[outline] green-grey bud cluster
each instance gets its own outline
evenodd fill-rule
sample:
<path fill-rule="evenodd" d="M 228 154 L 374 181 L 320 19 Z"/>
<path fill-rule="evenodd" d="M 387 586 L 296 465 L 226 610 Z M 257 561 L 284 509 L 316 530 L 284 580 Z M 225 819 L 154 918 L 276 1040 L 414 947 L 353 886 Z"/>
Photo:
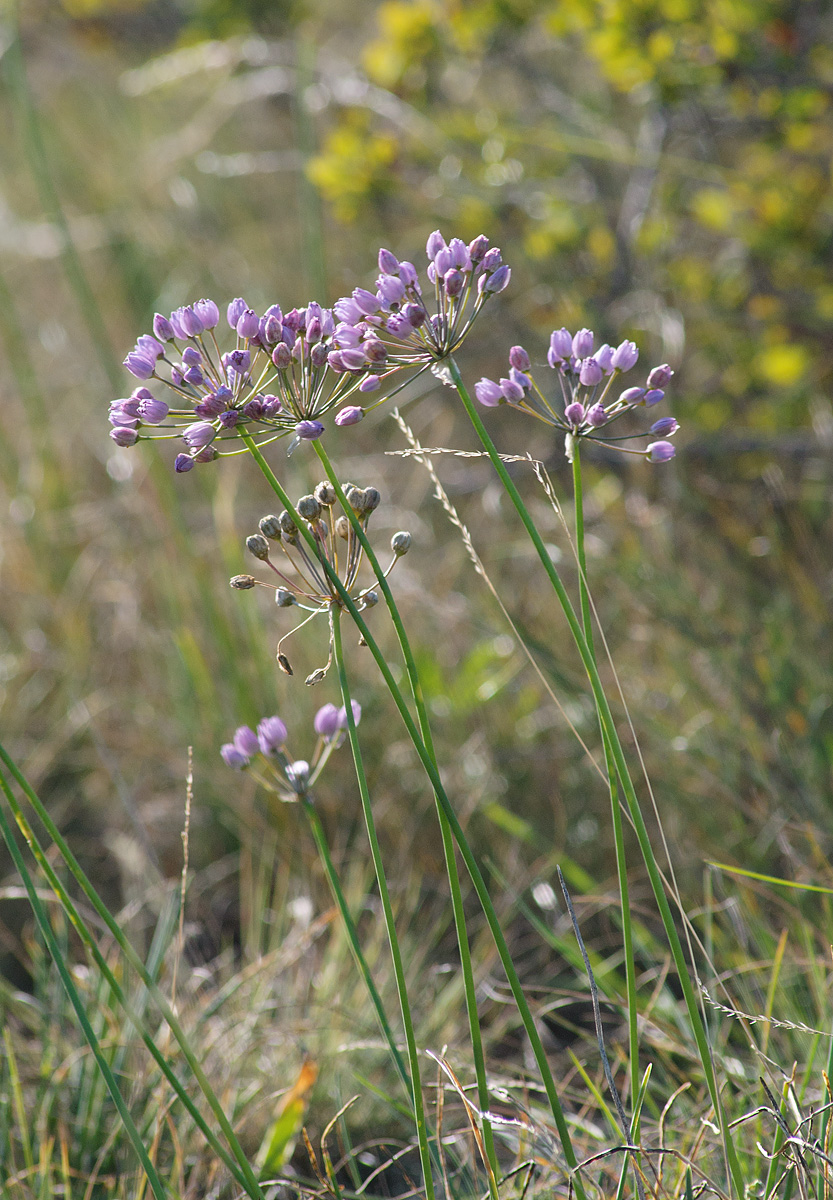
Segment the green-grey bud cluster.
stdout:
<path fill-rule="evenodd" d="M 262 534 L 268 538 L 274 540 L 279 540 L 281 535 L 281 527 L 279 518 L 273 515 L 266 515 L 259 522 L 259 528 Z"/>
<path fill-rule="evenodd" d="M 379 601 L 379 593 L 372 589 L 368 589 L 360 594 L 358 598 L 363 604 L 365 608 L 370 608 L 375 607 Z"/>
<path fill-rule="evenodd" d="M 370 487 L 364 489 L 351 485 L 345 490 L 346 499 L 358 517 L 367 516 L 377 508 L 381 500 L 381 496 L 377 489 Z"/>
<path fill-rule="evenodd" d="M 411 544 L 411 534 L 407 531 L 399 531 L 392 536 L 391 541 L 391 549 L 396 556 L 400 557 L 404 555 L 409 551 Z"/>
<path fill-rule="evenodd" d="M 321 511 L 321 505 L 314 495 L 307 495 L 302 497 L 297 501 L 296 508 L 299 515 L 306 520 L 310 522 L 316 521 L 320 515 Z"/>
<path fill-rule="evenodd" d="M 336 493 L 334 488 L 329 481 L 323 481 L 318 484 L 314 490 L 314 496 L 321 505 L 325 507 L 330 507 L 336 502 Z"/>

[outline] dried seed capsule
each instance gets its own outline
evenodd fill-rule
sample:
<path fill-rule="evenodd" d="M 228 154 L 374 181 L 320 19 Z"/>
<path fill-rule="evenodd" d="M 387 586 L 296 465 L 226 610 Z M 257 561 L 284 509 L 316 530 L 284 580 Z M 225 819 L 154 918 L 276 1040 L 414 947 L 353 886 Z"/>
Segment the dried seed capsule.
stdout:
<path fill-rule="evenodd" d="M 361 593 L 358 598 L 358 599 L 363 602 L 365 608 L 373 608 L 379 601 L 379 595 L 374 589 L 369 589 Z"/>
<path fill-rule="evenodd" d="M 349 521 L 347 517 L 342 515 L 336 519 L 335 526 L 336 533 L 342 538 L 346 540 L 348 538 L 350 527 Z"/>
<path fill-rule="evenodd" d="M 411 534 L 407 531 L 399 531 L 392 536 L 391 541 L 391 549 L 397 557 L 402 556 L 407 553 L 411 545 Z"/>
<path fill-rule="evenodd" d="M 323 481 L 318 484 L 314 490 L 314 496 L 322 506 L 329 507 L 336 502 L 336 493 L 334 487 L 327 481 Z"/>
<path fill-rule="evenodd" d="M 323 680 L 326 676 L 327 672 L 327 668 L 319 668 L 311 673 L 305 680 L 305 684 L 309 686 L 313 686 Z"/>
<path fill-rule="evenodd" d="M 273 540 L 279 540 L 281 535 L 281 527 L 279 518 L 274 515 L 266 515 L 259 522 L 259 528 L 262 534 Z"/>
<path fill-rule="evenodd" d="M 277 588 L 275 595 L 276 604 L 280 607 L 291 607 L 295 602 L 295 597 L 292 592 L 285 588 Z"/>
<path fill-rule="evenodd" d="M 381 501 L 381 497 L 379 491 L 372 487 L 365 489 L 364 512 L 368 514 L 376 509 Z"/>
<path fill-rule="evenodd" d="M 262 534 L 250 535 L 246 540 L 246 545 L 250 552 L 257 558 L 261 560 L 267 560 L 269 556 L 269 545 L 267 540 Z"/>
<path fill-rule="evenodd" d="M 277 663 L 282 671 L 289 676 L 293 676 L 294 672 L 286 655 L 282 653 L 277 653 Z"/>
<path fill-rule="evenodd" d="M 235 576 L 230 579 L 230 586 L 236 590 L 248 590 L 255 587 L 257 582 L 253 576 L 244 574 Z"/>
<path fill-rule="evenodd" d="M 366 499 L 364 490 L 355 486 L 351 486 L 345 490 L 345 495 L 348 502 L 355 512 L 359 514 L 363 511 Z"/>
<path fill-rule="evenodd" d="M 306 520 L 311 522 L 315 521 L 319 517 L 321 510 L 321 505 L 314 495 L 307 495 L 302 497 L 297 501 L 296 508 L 300 516 Z"/>
<path fill-rule="evenodd" d="M 297 532 L 297 528 L 293 519 L 287 510 L 283 510 L 278 518 L 281 530 L 285 534 L 293 534 Z"/>

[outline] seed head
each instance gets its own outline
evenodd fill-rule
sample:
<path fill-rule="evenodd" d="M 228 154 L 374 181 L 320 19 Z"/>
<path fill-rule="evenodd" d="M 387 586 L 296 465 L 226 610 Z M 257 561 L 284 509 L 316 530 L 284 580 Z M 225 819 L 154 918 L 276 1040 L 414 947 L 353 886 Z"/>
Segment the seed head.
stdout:
<path fill-rule="evenodd" d="M 256 586 L 256 581 L 254 577 L 250 575 L 242 574 L 230 578 L 230 587 L 236 590 L 250 590 Z"/>
<path fill-rule="evenodd" d="M 267 539 L 261 534 L 249 535 L 246 541 L 246 545 L 249 551 L 257 558 L 266 561 L 269 557 L 269 545 Z"/>
<path fill-rule="evenodd" d="M 259 522 L 259 528 L 262 534 L 268 538 L 274 540 L 279 540 L 282 532 L 279 518 L 273 515 L 266 515 Z"/>
<path fill-rule="evenodd" d="M 278 607 L 291 607 L 296 601 L 295 595 L 288 589 L 278 587 L 275 593 L 275 599 Z"/>
<path fill-rule="evenodd" d="M 314 490 L 314 495 L 319 504 L 326 507 L 332 506 L 336 500 L 336 492 L 332 485 L 327 481 L 323 481 L 318 484 Z"/>
<path fill-rule="evenodd" d="M 310 522 L 317 520 L 321 512 L 321 505 L 314 495 L 307 495 L 302 497 L 297 501 L 296 508 L 300 516 Z"/>
<path fill-rule="evenodd" d="M 350 524 L 348 518 L 341 514 L 336 520 L 335 525 L 335 530 L 338 536 L 347 541 L 350 529 Z"/>
<path fill-rule="evenodd" d="M 391 541 L 391 549 L 397 557 L 401 557 L 409 551 L 411 544 L 411 534 L 407 531 L 399 531 L 392 536 Z"/>

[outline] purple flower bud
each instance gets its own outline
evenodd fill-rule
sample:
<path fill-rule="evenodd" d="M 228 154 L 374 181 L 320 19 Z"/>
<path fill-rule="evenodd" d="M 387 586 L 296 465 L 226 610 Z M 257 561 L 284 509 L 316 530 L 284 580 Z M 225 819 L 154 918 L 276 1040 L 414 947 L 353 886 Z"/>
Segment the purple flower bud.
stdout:
<path fill-rule="evenodd" d="M 489 247 L 489 240 L 486 236 L 481 234 L 470 243 L 468 249 L 470 258 L 473 264 L 479 263 L 486 253 Z"/>
<path fill-rule="evenodd" d="M 291 359 L 291 353 L 289 347 L 283 342 L 279 342 L 272 354 L 272 360 L 275 366 L 280 370 L 284 370 L 290 365 Z"/>
<path fill-rule="evenodd" d="M 134 350 L 127 354 L 123 364 L 129 372 L 139 379 L 145 379 L 149 378 L 154 374 L 155 368 L 155 360 L 149 358 L 145 355 Z"/>
<path fill-rule="evenodd" d="M 227 320 L 230 328 L 236 331 L 238 321 L 248 307 L 244 299 L 238 297 L 230 302 L 227 309 Z"/>
<path fill-rule="evenodd" d="M 296 435 L 303 440 L 315 440 L 323 434 L 325 427 L 320 421 L 310 419 L 298 422 L 295 426 Z"/>
<path fill-rule="evenodd" d="M 141 420 L 147 424 L 155 425 L 160 423 L 165 420 L 169 412 L 169 406 L 163 401 L 151 397 L 141 401 L 139 405 L 139 412 Z"/>
<path fill-rule="evenodd" d="M 478 291 L 485 293 L 495 294 L 505 289 L 509 282 L 511 277 L 511 269 L 505 264 L 500 266 L 489 276 L 481 276 L 478 285 Z"/>
<path fill-rule="evenodd" d="M 352 297 L 343 297 L 335 302 L 333 310 L 337 318 L 346 325 L 350 326 L 354 326 L 362 322 L 365 314 Z"/>
<path fill-rule="evenodd" d="M 465 276 L 460 270 L 452 269 L 443 274 L 443 285 L 446 293 L 450 298 L 455 298 L 461 294 L 465 283 Z"/>
<path fill-rule="evenodd" d="M 249 339 L 255 336 L 259 331 L 260 322 L 258 316 L 253 309 L 247 308 L 239 317 L 235 328 L 238 336 L 245 339 Z"/>
<path fill-rule="evenodd" d="M 282 332 L 282 323 L 276 315 L 270 314 L 263 318 L 259 325 L 260 340 L 267 345 L 274 345 L 281 340 Z"/>
<path fill-rule="evenodd" d="M 165 342 L 174 340 L 175 335 L 173 327 L 169 319 L 161 314 L 156 313 L 153 320 L 153 328 L 154 334 L 160 341 Z"/>
<path fill-rule="evenodd" d="M 195 311 L 191 306 L 184 306 L 178 312 L 180 324 L 182 328 L 189 337 L 194 337 L 203 332 L 204 326 L 202 321 Z"/>
<path fill-rule="evenodd" d="M 305 333 L 305 339 L 308 345 L 319 341 L 321 337 L 321 322 L 319 318 L 315 317 L 307 321 Z"/>
<path fill-rule="evenodd" d="M 430 261 L 434 261 L 438 253 L 446 247 L 445 240 L 438 229 L 430 234 L 426 244 L 426 255 Z"/>
<path fill-rule="evenodd" d="M 250 351 L 240 349 L 223 355 L 223 364 L 227 371 L 231 371 L 237 374 L 242 375 L 249 371 L 251 363 L 251 355 Z"/>
<path fill-rule="evenodd" d="M 256 733 L 248 726 L 244 726 L 238 727 L 233 736 L 233 744 L 235 748 L 239 753 L 247 758 L 251 758 L 259 752 L 260 748 L 258 737 Z"/>
<path fill-rule="evenodd" d="M 352 297 L 362 316 L 371 315 L 378 312 L 380 306 L 378 298 L 375 294 L 370 292 L 366 289 L 356 287 L 352 293 Z"/>
<path fill-rule="evenodd" d="M 183 377 L 181 372 L 175 367 L 171 367 L 171 381 L 173 385 L 178 387 L 182 385 L 183 381 Z"/>
<path fill-rule="evenodd" d="M 174 332 L 175 339 L 180 340 L 185 340 L 188 336 L 181 322 L 181 318 L 182 308 L 170 312 L 170 322 Z"/>
<path fill-rule="evenodd" d="M 268 419 L 274 417 L 282 411 L 282 405 L 279 397 L 271 394 L 267 394 L 262 397 L 263 416 Z"/>
<path fill-rule="evenodd" d="M 401 303 L 407 291 L 402 280 L 393 275 L 381 275 L 377 281 L 377 297 L 382 304 L 397 305 Z"/>
<path fill-rule="evenodd" d="M 651 462 L 664 462 L 668 461 L 674 457 L 676 452 L 673 444 L 667 441 L 657 441 L 649 445 L 646 450 L 646 455 Z"/>
<path fill-rule="evenodd" d="M 387 350 L 383 343 L 376 337 L 369 337 L 363 344 L 364 351 L 367 361 L 371 363 L 377 363 L 385 362 L 387 358 Z"/>
<path fill-rule="evenodd" d="M 531 380 L 529 376 L 512 365 L 509 372 L 509 378 L 513 381 L 521 386 L 525 391 L 531 387 Z"/>
<path fill-rule="evenodd" d="M 217 432 L 212 424 L 208 422 L 203 421 L 191 424 L 185 430 L 183 434 L 183 439 L 190 448 L 195 449 L 201 448 L 209 444 L 214 438 Z"/>
<path fill-rule="evenodd" d="M 356 406 L 347 406 L 339 411 L 334 419 L 334 423 L 340 427 L 353 425 L 362 420 L 365 414 L 363 408 Z"/>
<path fill-rule="evenodd" d="M 613 367 L 623 372 L 630 370 L 636 363 L 638 359 L 639 353 L 638 349 L 634 343 L 626 340 L 619 344 L 613 353 L 612 362 Z"/>
<path fill-rule="evenodd" d="M 120 425 L 110 430 L 110 437 L 118 445 L 124 447 L 131 446 L 135 444 L 139 437 L 136 430 L 127 426 Z"/>
<path fill-rule="evenodd" d="M 310 359 L 311 363 L 314 368 L 319 368 L 325 365 L 328 360 L 328 344 L 323 342 L 318 342 L 312 348 L 310 355 Z"/>
<path fill-rule="evenodd" d="M 233 769 L 240 770 L 244 769 L 249 763 L 249 759 L 246 755 L 241 753 L 232 743 L 227 743 L 221 746 L 220 751 L 221 756 L 226 764 Z"/>
<path fill-rule="evenodd" d="M 500 404 L 504 398 L 502 389 L 498 384 L 483 376 L 480 381 L 475 384 L 475 394 L 478 401 L 483 405 L 487 407 L 494 407 Z"/>
<path fill-rule="evenodd" d="M 202 418 L 215 418 L 225 411 L 227 406 L 225 399 L 216 394 L 209 394 L 193 408 L 196 415 Z"/>
<path fill-rule="evenodd" d="M 508 403 L 517 403 L 524 398 L 524 390 L 522 386 L 513 379 L 501 378 L 500 383 L 500 389 L 503 396 Z"/>
<path fill-rule="evenodd" d="M 604 374 L 609 374 L 613 371 L 612 360 L 614 353 L 613 349 L 606 342 L 594 353 L 593 359 L 600 366 Z"/>
<path fill-rule="evenodd" d="M 603 377 L 604 372 L 602 368 L 594 358 L 585 358 L 580 365 L 580 369 L 579 378 L 582 385 L 592 387 L 599 383 Z"/>
<path fill-rule="evenodd" d="M 219 310 L 217 305 L 213 300 L 203 298 L 196 302 L 193 307 L 196 314 L 206 330 L 215 328 L 219 321 Z"/>
<path fill-rule="evenodd" d="M 176 456 L 174 463 L 174 468 L 177 473 L 184 473 L 190 471 L 195 465 L 192 457 L 186 454 L 181 453 Z"/>
<path fill-rule="evenodd" d="M 472 265 L 471 258 L 468 248 L 464 242 L 459 238 L 452 238 L 448 245 L 448 249 L 450 252 L 452 265 L 456 268 L 465 272 L 470 271 Z"/>
<path fill-rule="evenodd" d="M 414 329 L 418 328 L 427 320 L 427 313 L 421 304 L 410 303 L 405 305 L 402 311 L 402 315 L 408 323 Z"/>
<path fill-rule="evenodd" d="M 388 250 L 381 248 L 378 255 L 378 264 L 380 272 L 387 275 L 396 275 L 399 270 L 399 260 Z"/>
<path fill-rule="evenodd" d="M 298 759 L 289 764 L 285 767 L 285 774 L 287 781 L 293 790 L 300 796 L 305 795 L 307 790 L 310 771 L 310 766 L 307 761 Z"/>
<path fill-rule="evenodd" d="M 674 371 L 666 363 L 652 369 L 648 377 L 647 384 L 648 389 L 657 389 L 664 388 L 674 375 Z"/>
<path fill-rule="evenodd" d="M 434 259 L 433 268 L 435 273 L 434 278 L 441 278 L 454 267 L 453 255 L 449 247 L 445 246 L 439 250 Z M 429 278 L 432 278 L 431 273 L 431 266 L 428 269 Z"/>
<path fill-rule="evenodd" d="M 285 744 L 287 736 L 286 726 L 278 716 L 271 716 L 260 721 L 257 728 L 257 737 L 260 751 L 266 756 L 272 755 Z"/>
<path fill-rule="evenodd" d="M 183 364 L 189 367 L 196 366 L 201 366 L 203 360 L 199 351 L 194 346 L 189 346 L 184 349 L 182 357 Z"/>
<path fill-rule="evenodd" d="M 195 464 L 205 464 L 213 461 L 219 456 L 213 445 L 207 445 L 193 453 L 192 457 Z"/>
<path fill-rule="evenodd" d="M 341 373 L 346 370 L 342 355 L 342 351 L 338 350 L 333 351 L 329 351 L 327 356 L 329 365 L 335 373 Z"/>
<path fill-rule="evenodd" d="M 572 353 L 578 359 L 583 359 L 592 354 L 593 349 L 594 337 L 593 332 L 586 328 L 582 328 L 574 336 L 572 340 Z"/>
<path fill-rule="evenodd" d="M 146 357 L 151 358 L 154 362 L 164 354 L 164 347 L 161 342 L 151 335 L 145 334 L 140 336 L 137 340 L 135 349 Z"/>
<path fill-rule="evenodd" d="M 407 288 L 414 288 L 418 293 L 420 290 L 418 280 L 418 274 L 414 265 L 406 260 L 399 263 L 399 276 Z"/>
<path fill-rule="evenodd" d="M 351 706 L 354 725 L 358 725 L 361 719 L 362 710 L 360 704 L 355 700 L 351 700 Z M 338 723 L 340 728 L 347 728 L 347 718 L 346 707 L 342 706 L 338 711 Z"/>
<path fill-rule="evenodd" d="M 583 405 L 578 402 L 572 402 L 565 407 L 565 418 L 570 425 L 577 428 L 583 422 L 585 415 L 585 410 Z"/>
<path fill-rule="evenodd" d="M 650 433 L 662 438 L 673 435 L 679 429 L 679 425 L 675 418 L 671 417 L 664 417 L 655 422 L 650 428 Z"/>
<path fill-rule="evenodd" d="M 109 410 L 112 425 L 125 424 L 130 420 L 138 419 L 141 400 L 134 395 L 129 398 L 124 398 L 111 402 Z M 152 394 L 147 392 L 148 397 Z"/>
<path fill-rule="evenodd" d="M 330 739 L 339 731 L 339 711 L 333 703 L 327 703 L 318 710 L 314 718 L 314 731 L 323 738 Z"/>
<path fill-rule="evenodd" d="M 500 249 L 496 247 L 493 247 L 486 252 L 483 258 L 481 265 L 482 271 L 489 273 L 498 269 L 502 263 L 502 257 Z"/>
<path fill-rule="evenodd" d="M 509 361 L 511 366 L 520 371 L 525 372 L 529 370 L 531 365 L 531 361 L 529 356 L 525 349 L 519 345 L 511 347 L 509 354 Z"/>
<path fill-rule="evenodd" d="M 202 370 L 197 366 L 192 366 L 185 371 L 182 376 L 185 381 L 195 386 L 201 386 L 205 381 Z"/>
<path fill-rule="evenodd" d="M 363 369 L 366 364 L 366 357 L 364 347 L 358 347 L 353 349 L 347 348 L 338 352 L 340 356 L 343 369 L 350 371 L 357 371 Z"/>
<path fill-rule="evenodd" d="M 663 400 L 665 394 L 663 390 L 659 389 L 652 389 L 645 392 L 644 399 L 644 404 L 648 407 L 655 405 Z"/>
<path fill-rule="evenodd" d="M 241 412 L 235 409 L 230 409 L 219 415 L 219 424 L 224 428 L 232 428 L 238 425 L 243 418 Z"/>
<path fill-rule="evenodd" d="M 381 380 L 379 376 L 374 375 L 370 375 L 362 381 L 359 387 L 359 391 L 364 394 L 373 392 L 379 389 L 381 385 Z M 340 422 L 336 421 L 337 425 Z"/>
<path fill-rule="evenodd" d="M 565 359 L 569 359 L 572 353 L 572 338 L 567 329 L 562 327 L 560 330 L 553 331 L 550 338 L 550 354 L 547 356 L 551 366 Z"/>
<path fill-rule="evenodd" d="M 619 399 L 619 403 L 624 404 L 634 404 L 641 403 L 645 396 L 645 389 L 640 387 L 633 387 L 627 389 L 620 394 Z"/>
<path fill-rule="evenodd" d="M 602 426 L 607 422 L 608 417 L 603 404 L 598 403 L 591 406 L 586 413 L 586 419 L 595 429 Z"/>

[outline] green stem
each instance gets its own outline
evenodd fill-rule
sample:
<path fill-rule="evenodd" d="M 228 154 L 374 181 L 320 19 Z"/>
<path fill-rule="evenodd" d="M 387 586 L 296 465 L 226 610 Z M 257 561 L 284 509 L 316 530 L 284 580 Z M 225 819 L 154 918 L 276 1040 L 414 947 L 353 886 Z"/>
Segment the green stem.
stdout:
<path fill-rule="evenodd" d="M 713 1106 L 720 1123 L 728 1164 L 738 1196 L 744 1194 L 744 1177 L 723 1112 L 707 1034 L 689 972 L 684 951 L 676 927 L 618 733 L 594 658 L 568 595 L 536 526 L 496 449 L 469 395 L 453 356 L 446 361 L 453 381 L 467 413 L 531 540 L 560 603 L 589 679 L 598 713 L 608 737 L 616 768 L 625 796 L 674 961 Z"/>
<path fill-rule="evenodd" d="M 130 965 L 138 974 L 167 1024 L 215 1117 L 234 1156 L 232 1160 L 217 1142 L 183 1092 L 179 1095 L 205 1136 L 253 1200 L 263 1200 L 263 1193 L 230 1123 L 197 1058 L 193 1051 L 177 1018 L 149 971 L 92 885 L 44 805 L 1 744 L 0 758 L 21 788 L 78 884 L 116 941 Z M 100 969 L 104 972 L 103 961 L 89 931 L 55 873 L 26 820 L 4 776 L 0 772 L 0 784 L 8 800 L 21 831 L 82 940 L 89 946 Z M 154 1058 L 164 1071 L 163 1062 L 154 1053 Z"/>
<path fill-rule="evenodd" d="M 382 1001 L 361 948 L 356 927 L 349 909 L 332 860 L 321 820 L 311 799 L 307 796 L 301 796 L 301 805 L 308 820 L 333 895 L 342 916 L 351 949 L 360 973 L 367 987 L 380 1025 L 388 1045 L 398 1073 L 410 1099 L 412 1092 L 411 1081 L 394 1038 Z"/>
<path fill-rule="evenodd" d="M 577 1161 L 555 1083 L 537 1027 L 515 967 L 485 880 L 442 783 L 436 763 L 428 750 L 384 655 L 355 603 L 333 570 L 325 561 L 323 568 L 336 593 L 362 635 L 378 667 L 447 819 L 476 891 L 540 1072 L 567 1163 L 572 1173 L 577 1167 Z M 316 551 L 316 544 L 301 518 L 297 514 L 287 494 L 249 434 L 243 431 L 241 435 L 262 473 L 285 508 L 294 515 L 299 531 L 312 550 Z M 578 1200 L 587 1200 L 580 1176 L 575 1174 L 573 1182 Z"/>
<path fill-rule="evenodd" d="M 478 1094 L 484 1145 L 489 1164 L 489 1183 L 492 1200 L 497 1200 L 497 1181 L 499 1170 L 491 1123 L 486 1116 L 490 1103 L 475 984 L 462 892 L 460 884 L 452 831 L 435 792 L 435 800 L 451 897 L 463 979 Z M 365 531 L 348 502 L 329 457 L 320 442 L 315 441 L 314 448 L 360 543 L 382 591 L 398 638 L 416 710 L 419 729 L 427 750 L 436 766 L 437 759 L 421 681 L 403 621 L 388 581 Z"/>
<path fill-rule="evenodd" d="M 161 1181 L 138 1131 L 113 1073 L 90 1023 L 85 1007 L 74 984 L 44 908 L 5 813 L 0 806 L 0 830 L 25 887 L 36 919 L 88 1044 L 124 1126 L 125 1130 L 145 1173 L 156 1200 L 167 1200 L 168 1193 Z M 0 776 L 4 790 L 8 793 L 8 785 L 4 776 Z"/>
<path fill-rule="evenodd" d="M 333 651 L 347 720 L 347 729 L 351 747 L 361 800 L 388 936 L 399 998 L 410 1067 L 413 1104 L 425 1190 L 427 1200 L 433 1200 L 434 1188 L 422 1091 L 418 1052 L 401 952 L 370 797 L 353 711 L 343 652 L 340 623 L 341 611 L 335 606 L 332 612 Z"/>
<path fill-rule="evenodd" d="M 638 1025 L 633 935 L 623 828 L 615 764 L 607 732 L 600 715 L 600 724 L 609 789 L 622 917 L 628 1015 L 631 1096 L 634 1103 L 640 1087 Z M 575 509 L 576 550 L 578 559 L 580 599 L 583 629 L 588 646 L 595 660 L 592 616 L 587 578 L 583 494 L 580 451 L 580 439 L 575 439 L 573 449 L 573 474 Z"/>

